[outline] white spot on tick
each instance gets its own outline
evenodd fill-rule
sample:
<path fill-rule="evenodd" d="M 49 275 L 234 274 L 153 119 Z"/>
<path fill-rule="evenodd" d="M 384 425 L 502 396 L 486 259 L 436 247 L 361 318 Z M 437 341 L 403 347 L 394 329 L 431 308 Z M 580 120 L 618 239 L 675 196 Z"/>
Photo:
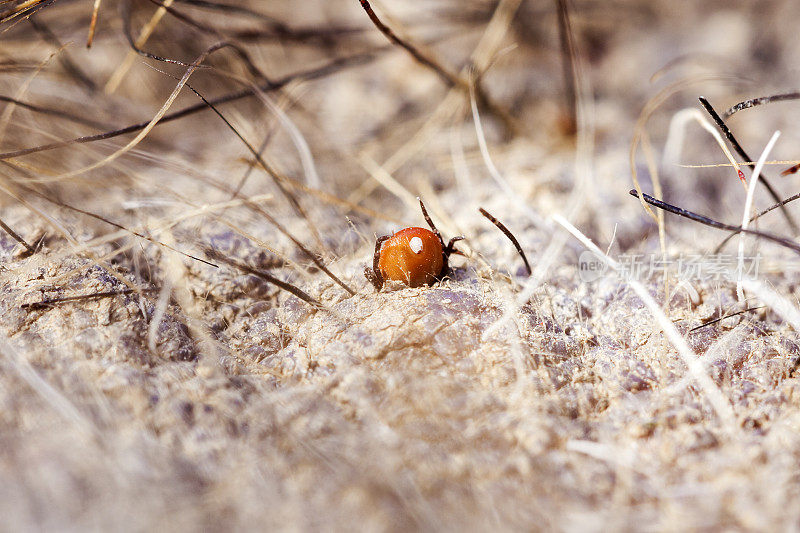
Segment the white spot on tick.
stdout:
<path fill-rule="evenodd" d="M 423 242 L 421 238 L 417 237 L 413 237 L 409 242 L 409 246 L 414 253 L 418 254 L 422 252 L 423 248 Z"/>

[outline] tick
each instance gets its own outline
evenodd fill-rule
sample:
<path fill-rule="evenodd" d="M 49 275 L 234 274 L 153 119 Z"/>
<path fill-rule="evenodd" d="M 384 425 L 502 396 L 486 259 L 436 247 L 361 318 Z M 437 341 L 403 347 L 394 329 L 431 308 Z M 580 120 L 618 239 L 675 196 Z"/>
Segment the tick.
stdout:
<path fill-rule="evenodd" d="M 411 287 L 418 287 L 424 285 L 431 285 L 447 276 L 450 272 L 449 265 L 449 256 L 454 253 L 464 255 L 453 247 L 457 241 L 464 239 L 463 235 L 454 237 L 445 245 L 442 236 L 431 220 L 422 201 L 419 200 L 422 213 L 431 230 L 419 227 L 411 227 L 403 229 L 390 236 L 379 237 L 376 242 L 372 268 L 365 267 L 365 276 L 379 291 L 386 280 L 400 281 Z"/>

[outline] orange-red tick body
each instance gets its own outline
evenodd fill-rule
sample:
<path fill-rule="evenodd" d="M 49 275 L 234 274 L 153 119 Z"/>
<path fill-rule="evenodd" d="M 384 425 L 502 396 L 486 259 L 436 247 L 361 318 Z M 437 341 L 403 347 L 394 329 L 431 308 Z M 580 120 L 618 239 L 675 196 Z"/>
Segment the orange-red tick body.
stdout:
<path fill-rule="evenodd" d="M 453 248 L 456 242 L 464 238 L 460 236 L 454 237 L 445 245 L 440 233 L 431 220 L 421 200 L 420 207 L 423 215 L 431 230 L 419 227 L 411 227 L 403 229 L 392 235 L 379 237 L 376 241 L 372 267 L 365 267 L 364 272 L 365 276 L 379 292 L 382 288 L 385 280 L 399 281 L 411 287 L 417 287 L 428 284 L 429 285 L 448 276 L 450 272 L 449 263 L 449 256 L 454 253 L 464 255 Z"/>
<path fill-rule="evenodd" d="M 410 227 L 399 231 L 382 243 L 380 250 L 378 266 L 380 273 L 384 280 L 390 280 L 401 281 L 411 287 L 417 287 L 433 283 L 442 273 L 444 264 L 443 255 L 443 249 L 440 238 L 430 230 L 418 227 Z"/>

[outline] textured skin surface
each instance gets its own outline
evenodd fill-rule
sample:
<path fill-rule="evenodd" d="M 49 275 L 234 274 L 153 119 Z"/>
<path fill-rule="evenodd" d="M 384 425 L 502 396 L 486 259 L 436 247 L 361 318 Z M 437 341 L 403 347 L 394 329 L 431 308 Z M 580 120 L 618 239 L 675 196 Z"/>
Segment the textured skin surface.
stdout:
<path fill-rule="evenodd" d="M 432 283 L 442 272 L 443 265 L 442 248 L 440 241 L 432 231 L 419 227 L 410 227 L 399 231 L 382 245 L 379 266 L 381 274 L 385 280 L 401 281 L 413 288 Z M 411 249 L 410 242 L 415 236 L 422 240 L 422 250 L 417 254 Z"/>

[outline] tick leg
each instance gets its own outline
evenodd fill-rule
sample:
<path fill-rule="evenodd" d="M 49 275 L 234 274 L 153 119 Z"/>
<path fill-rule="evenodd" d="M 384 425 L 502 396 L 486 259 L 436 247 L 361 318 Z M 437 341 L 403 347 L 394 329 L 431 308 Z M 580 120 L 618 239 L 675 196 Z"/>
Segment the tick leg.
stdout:
<path fill-rule="evenodd" d="M 427 211 L 422 201 L 418 196 L 418 200 L 420 204 L 421 210 L 425 219 L 427 223 L 431 228 L 433 232 L 438 238 L 443 249 L 445 247 L 443 239 L 439 231 L 434 224 Z"/>
<path fill-rule="evenodd" d="M 374 271 L 370 267 L 364 266 L 364 272 L 365 278 L 375 287 L 378 292 L 382 286 L 381 279 L 377 278 Z"/>
<path fill-rule="evenodd" d="M 459 251 L 454 249 L 455 243 L 466 238 L 462 236 L 452 237 L 446 247 L 443 248 L 442 257 L 443 255 L 443 262 L 442 271 L 438 279 L 442 279 L 450 275 L 451 271 L 449 265 L 449 257 L 451 254 L 464 255 L 463 253 Z"/>
<path fill-rule="evenodd" d="M 391 237 L 389 236 L 383 236 L 376 239 L 375 251 L 374 252 L 372 270 L 365 266 L 365 276 L 373 285 L 379 292 L 383 284 L 383 279 L 379 269 L 379 263 L 382 244 Z"/>
<path fill-rule="evenodd" d="M 445 254 L 449 255 L 453 253 L 460 255 L 465 255 L 457 250 L 455 250 L 454 246 L 456 242 L 466 239 L 464 236 L 457 236 L 452 238 L 451 238 L 446 247 L 443 247 Z"/>

